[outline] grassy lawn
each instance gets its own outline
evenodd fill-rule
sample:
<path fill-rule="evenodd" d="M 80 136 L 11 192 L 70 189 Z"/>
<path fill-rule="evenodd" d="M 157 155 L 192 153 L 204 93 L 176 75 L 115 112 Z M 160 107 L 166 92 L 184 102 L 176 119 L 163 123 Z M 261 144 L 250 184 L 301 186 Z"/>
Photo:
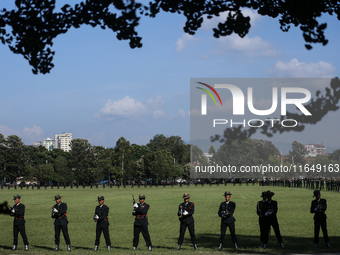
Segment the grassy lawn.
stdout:
<path fill-rule="evenodd" d="M 313 215 L 309 212 L 313 194 L 312 190 L 298 188 L 262 187 L 249 185 L 237 186 L 200 186 L 166 187 L 116 188 L 74 188 L 46 189 L 0 190 L 0 202 L 8 201 L 11 207 L 14 203 L 12 199 L 18 192 L 21 196 L 21 201 L 26 207 L 26 230 L 30 245 L 30 252 L 24 252 L 24 247 L 20 233 L 18 249 L 14 254 L 54 254 L 54 227 L 51 215 L 51 207 L 54 203 L 54 194 L 60 194 L 63 202 L 68 204 L 69 231 L 71 242 L 72 254 L 99 254 L 93 251 L 95 238 L 95 224 L 93 220 L 94 211 L 97 204 L 97 196 L 102 194 L 105 198 L 105 203 L 110 209 L 109 217 L 112 248 L 110 253 L 129 254 L 150 254 L 141 235 L 140 242 L 137 252 L 132 251 L 133 227 L 134 218 L 131 214 L 132 210 L 132 193 L 137 198 L 140 193 L 146 194 L 146 201 L 151 207 L 148 214 L 150 235 L 154 247 L 152 253 L 159 254 L 188 254 L 261 253 L 265 254 L 280 253 L 315 253 L 338 252 L 340 248 L 340 219 L 338 215 L 340 211 L 339 193 L 322 191 L 321 196 L 327 200 L 328 231 L 330 238 L 331 249 L 325 247 L 321 230 L 319 248 L 315 249 L 313 241 Z M 269 189 L 275 193 L 273 200 L 278 201 L 278 219 L 282 236 L 286 247 L 281 250 L 272 229 L 269 241 L 270 249 L 264 250 L 260 247 L 258 219 L 256 212 L 256 205 L 260 198 L 261 192 Z M 194 251 L 190 241 L 188 230 L 181 251 L 176 251 L 179 232 L 179 221 L 177 215 L 177 207 L 182 201 L 181 196 L 188 191 L 191 195 L 191 202 L 195 202 L 195 228 L 199 251 Z M 220 203 L 224 201 L 223 193 L 227 190 L 231 191 L 233 195 L 231 200 L 237 204 L 234 216 L 239 249 L 235 250 L 231 241 L 228 229 L 223 252 L 218 251 L 220 219 L 217 214 Z M 8 215 L 0 214 L 0 254 L 11 254 L 13 238 L 12 233 L 13 218 Z M 66 245 L 61 233 L 60 254 L 67 254 Z M 106 249 L 104 237 L 102 235 L 99 253 L 109 253 Z"/>

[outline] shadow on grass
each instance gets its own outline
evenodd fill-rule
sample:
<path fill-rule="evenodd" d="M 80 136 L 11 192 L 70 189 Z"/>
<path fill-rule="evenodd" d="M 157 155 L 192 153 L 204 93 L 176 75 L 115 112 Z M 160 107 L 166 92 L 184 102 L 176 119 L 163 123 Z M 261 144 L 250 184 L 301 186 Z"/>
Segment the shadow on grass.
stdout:
<path fill-rule="evenodd" d="M 7 250 L 11 249 L 14 247 L 12 246 L 8 246 L 0 245 L 0 248 Z"/>
<path fill-rule="evenodd" d="M 329 249 L 324 242 L 322 234 L 320 235 L 319 246 L 320 247 L 316 248 L 314 246 L 313 238 L 287 236 L 283 236 L 283 241 L 286 248 L 281 248 L 274 234 L 270 235 L 268 244 L 270 248 L 266 249 L 261 248 L 260 236 L 248 235 L 237 235 L 238 249 L 235 249 L 230 236 L 229 232 L 227 230 L 226 236 L 223 247 L 223 252 L 234 253 L 254 253 L 258 254 L 279 253 L 283 254 L 286 253 L 334 253 L 339 252 L 340 245 L 339 244 L 340 242 L 339 237 L 329 237 L 331 246 Z M 220 234 L 196 234 L 197 243 L 199 248 L 210 249 L 218 251 L 219 242 Z M 185 242 L 190 242 L 190 238 L 186 238 Z"/>
<path fill-rule="evenodd" d="M 55 249 L 51 247 L 45 246 L 34 245 L 30 245 L 31 248 L 35 247 L 36 248 L 43 249 L 51 251 L 54 251 Z"/>

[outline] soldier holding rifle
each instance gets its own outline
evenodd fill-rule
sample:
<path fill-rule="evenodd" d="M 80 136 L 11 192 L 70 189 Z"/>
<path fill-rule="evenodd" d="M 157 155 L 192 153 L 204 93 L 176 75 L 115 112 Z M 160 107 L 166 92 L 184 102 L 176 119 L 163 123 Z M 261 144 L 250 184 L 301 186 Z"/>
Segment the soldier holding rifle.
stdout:
<path fill-rule="evenodd" d="M 279 224 L 278 225 L 277 214 L 276 216 L 278 209 L 277 201 L 272 200 L 273 195 L 274 197 L 274 192 L 268 191 L 265 194 L 267 201 L 263 204 L 264 220 L 264 238 L 263 243 L 264 241 L 264 247 L 262 248 L 268 248 L 269 233 L 271 226 L 273 227 L 275 234 L 276 237 L 281 247 L 284 248 L 282 237 L 280 233 Z"/>
<path fill-rule="evenodd" d="M 20 232 L 21 236 L 22 236 L 25 247 L 25 251 L 29 251 L 29 244 L 26 233 L 25 228 L 25 221 L 24 217 L 25 211 L 25 207 L 21 202 L 21 198 L 18 194 L 13 197 L 14 202 L 15 200 L 15 204 L 14 206 L 10 208 L 10 216 L 14 217 L 13 228 L 13 251 L 17 249 L 18 241 L 18 233 Z"/>
<path fill-rule="evenodd" d="M 184 239 L 185 232 L 187 227 L 189 230 L 190 235 L 192 244 L 194 245 L 194 249 L 197 250 L 196 236 L 195 235 L 194 220 L 193 215 L 195 210 L 195 206 L 194 203 L 190 202 L 190 195 L 189 193 L 185 193 L 182 198 L 184 199 L 184 202 L 179 205 L 178 214 L 180 222 L 180 235 L 178 239 L 178 248 L 176 249 L 180 250 Z"/>
<path fill-rule="evenodd" d="M 264 248 L 265 248 L 264 236 L 265 234 L 265 217 L 264 206 L 267 201 L 266 194 L 266 192 L 262 192 L 262 193 L 261 197 L 264 198 L 260 201 L 258 201 L 257 206 L 257 214 L 259 217 L 260 236 L 260 240 L 262 243 L 261 247 Z"/>
<path fill-rule="evenodd" d="M 107 247 L 108 251 L 110 251 L 111 244 L 109 232 L 109 225 L 108 219 L 109 207 L 104 204 L 104 197 L 102 196 L 98 196 L 98 201 L 99 205 L 96 207 L 95 211 L 94 220 L 97 224 L 96 225 L 96 230 L 95 251 L 98 251 L 98 247 L 100 243 L 100 237 L 102 232 L 103 232 Z"/>
<path fill-rule="evenodd" d="M 61 202 L 61 197 L 59 194 L 54 196 L 56 203 L 52 208 L 52 218 L 56 219 L 55 220 L 54 222 L 55 230 L 55 244 L 56 246 L 55 251 L 59 251 L 60 235 L 60 230 L 62 230 L 65 241 L 67 245 L 67 251 L 71 251 L 69 234 L 68 233 L 68 225 L 67 227 L 68 222 L 66 214 L 67 210 L 67 204 Z"/>
<path fill-rule="evenodd" d="M 238 248 L 237 244 L 237 240 L 235 232 L 235 221 L 236 221 L 233 215 L 236 207 L 236 205 L 234 202 L 230 201 L 231 197 L 232 194 L 228 191 L 227 190 L 224 194 L 224 196 L 226 201 L 221 203 L 219 209 L 218 214 L 221 218 L 221 226 L 220 231 L 221 229 L 220 241 L 219 250 L 223 250 L 223 244 L 227 227 L 229 227 L 230 232 L 232 241 L 234 243 L 234 247 L 237 249 Z"/>
<path fill-rule="evenodd" d="M 327 208 L 327 203 L 325 199 L 321 199 L 321 194 L 319 190 L 314 190 L 314 195 L 312 196 L 317 198 L 316 199 L 312 201 L 310 211 L 312 213 L 314 213 L 314 218 L 313 216 L 314 222 L 314 238 L 315 248 L 319 247 L 318 246 L 319 238 L 320 226 L 321 226 L 323 233 L 324 240 L 328 248 L 329 247 L 330 247 L 328 234 L 327 229 L 327 225 L 326 221 L 327 217 L 325 213 L 325 212 Z"/>
<path fill-rule="evenodd" d="M 133 198 L 133 205 L 134 209 L 133 210 L 132 215 L 135 216 L 134 228 L 133 249 L 136 250 L 138 246 L 139 240 L 139 236 L 140 232 L 141 232 L 150 252 L 152 250 L 152 246 L 150 237 L 148 229 L 148 222 L 147 213 L 150 209 L 150 205 L 146 203 L 145 202 L 145 196 L 146 195 L 143 194 L 139 195 L 139 199 L 140 203 L 137 204 Z"/>

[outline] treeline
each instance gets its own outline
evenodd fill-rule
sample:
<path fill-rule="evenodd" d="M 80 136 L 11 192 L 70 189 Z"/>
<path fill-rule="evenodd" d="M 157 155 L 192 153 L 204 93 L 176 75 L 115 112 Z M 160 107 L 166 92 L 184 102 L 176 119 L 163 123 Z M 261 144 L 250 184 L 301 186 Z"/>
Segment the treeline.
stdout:
<path fill-rule="evenodd" d="M 292 149 L 286 157 L 288 161 L 281 161 L 281 156 L 279 151 L 270 141 L 254 139 L 247 139 L 243 141 L 234 141 L 230 144 L 222 144 L 217 151 L 212 145 L 209 150 L 210 158 L 205 157 L 199 147 L 185 144 L 181 137 L 177 136 L 167 137 L 161 134 L 155 135 L 147 145 L 132 144 L 123 137 L 118 139 L 114 148 L 105 148 L 101 146 L 93 146 L 85 139 L 72 139 L 70 152 L 65 152 L 59 148 L 49 151 L 43 146 L 38 147 L 28 146 L 23 143 L 20 137 L 12 134 L 6 138 L 0 133 L 0 173 L 1 181 L 14 182 L 17 177 L 23 176 L 25 180 L 31 180 L 35 177 L 41 182 L 47 182 L 51 181 L 68 184 L 75 181 L 80 184 L 84 183 L 88 184 L 94 182 L 111 179 L 119 181 L 124 180 L 143 180 L 150 179 L 158 181 L 179 177 L 185 179 L 190 179 L 190 171 L 193 167 L 190 163 L 190 156 L 194 165 L 208 166 L 213 164 L 238 166 L 269 164 L 273 166 L 294 164 L 301 165 L 308 163 L 305 157 L 306 151 L 305 146 L 295 141 L 292 144 Z M 331 155 L 313 157 L 313 165 L 319 164 L 323 166 L 331 164 L 339 164 L 340 156 L 340 150 L 336 150 Z M 286 177 L 281 173 L 273 177 Z M 251 177 L 263 178 L 262 174 Z M 336 176 L 340 172 L 334 172 Z"/>
<path fill-rule="evenodd" d="M 310 158 L 306 157 L 307 151 L 304 145 L 296 141 L 292 142 L 292 147 L 288 155 L 282 155 L 272 142 L 265 140 L 261 140 L 249 138 L 244 140 L 235 140 L 228 144 L 226 143 L 221 145 L 217 152 L 212 145 L 209 150 L 210 160 L 207 158 L 202 156 L 202 151 L 196 147 L 192 147 L 192 154 L 193 162 L 201 166 L 215 166 L 213 165 L 226 166 L 230 165 L 235 166 L 238 170 L 242 166 L 287 166 L 287 169 L 291 168 L 292 164 L 295 165 L 296 172 L 292 171 L 289 173 L 280 171 L 263 174 L 262 172 L 240 173 L 233 173 L 229 176 L 242 178 L 249 177 L 262 179 L 264 177 L 282 178 L 299 177 L 303 176 L 311 178 L 314 177 L 323 177 L 321 176 L 338 178 L 340 173 L 338 169 L 340 162 L 340 150 L 335 150 L 332 154 L 319 156 Z"/>
<path fill-rule="evenodd" d="M 33 180 L 33 177 L 37 177 L 38 181 L 48 182 L 52 181 L 69 184 L 74 181 L 87 184 L 102 180 L 114 179 L 118 181 L 125 180 L 146 180 L 144 179 L 163 180 L 169 178 L 181 177 L 187 179 L 190 177 L 190 145 L 184 143 L 181 137 L 177 136 L 173 136 L 167 137 L 161 134 L 154 136 L 147 145 L 142 145 L 132 144 L 123 137 L 118 139 L 114 148 L 105 148 L 101 146 L 93 146 L 85 139 L 73 139 L 70 144 L 71 148 L 71 152 L 65 152 L 60 149 L 54 149 L 49 151 L 43 146 L 38 147 L 28 146 L 23 143 L 20 137 L 15 135 L 11 135 L 6 138 L 0 133 L 0 171 L 1 181 L 6 178 L 6 182 L 13 182 L 19 176 L 23 176 L 25 180 Z"/>

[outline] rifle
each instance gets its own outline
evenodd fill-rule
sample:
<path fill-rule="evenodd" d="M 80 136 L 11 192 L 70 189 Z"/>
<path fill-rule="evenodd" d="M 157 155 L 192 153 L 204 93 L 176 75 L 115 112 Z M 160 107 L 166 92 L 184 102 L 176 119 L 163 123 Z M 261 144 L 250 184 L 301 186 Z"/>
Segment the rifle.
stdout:
<path fill-rule="evenodd" d="M 10 216 L 13 217 L 16 215 L 12 212 L 13 208 L 14 207 L 10 207 L 9 211 L 10 209 Z"/>
<path fill-rule="evenodd" d="M 136 208 L 134 208 L 132 214 L 133 215 L 135 216 L 136 212 Z M 136 203 L 134 197 L 134 195 L 132 195 L 133 199 L 133 205 Z"/>
<path fill-rule="evenodd" d="M 57 218 L 58 216 L 58 214 L 53 211 L 54 207 L 53 205 L 52 208 L 52 213 L 51 218 Z"/>

